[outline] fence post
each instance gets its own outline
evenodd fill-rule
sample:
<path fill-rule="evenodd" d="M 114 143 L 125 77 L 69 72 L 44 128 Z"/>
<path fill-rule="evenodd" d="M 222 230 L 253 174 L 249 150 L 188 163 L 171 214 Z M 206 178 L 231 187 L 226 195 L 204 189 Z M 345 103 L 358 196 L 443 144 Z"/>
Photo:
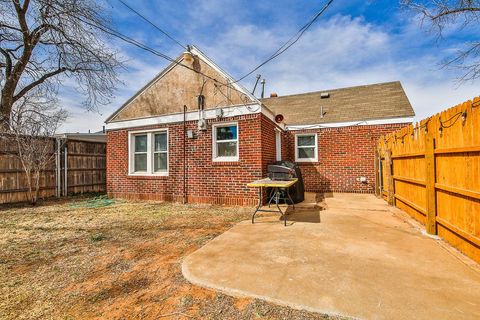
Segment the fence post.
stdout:
<path fill-rule="evenodd" d="M 388 149 L 385 155 L 386 171 L 386 184 L 388 185 L 387 200 L 388 204 L 394 206 L 395 206 L 395 191 L 394 187 L 393 170 L 393 166 L 392 151 Z"/>
<path fill-rule="evenodd" d="M 375 180 L 375 195 L 378 197 L 382 196 L 381 195 L 380 183 L 379 172 L 380 172 L 379 167 L 379 153 L 378 148 L 375 148 L 374 164 Z"/>
<path fill-rule="evenodd" d="M 425 223 L 427 234 L 437 235 L 436 215 L 437 211 L 436 208 L 436 198 L 435 183 L 436 179 L 435 174 L 435 156 L 434 151 L 435 145 L 435 141 L 431 133 L 429 131 L 425 136 L 425 154 L 426 176 L 426 223 Z"/>

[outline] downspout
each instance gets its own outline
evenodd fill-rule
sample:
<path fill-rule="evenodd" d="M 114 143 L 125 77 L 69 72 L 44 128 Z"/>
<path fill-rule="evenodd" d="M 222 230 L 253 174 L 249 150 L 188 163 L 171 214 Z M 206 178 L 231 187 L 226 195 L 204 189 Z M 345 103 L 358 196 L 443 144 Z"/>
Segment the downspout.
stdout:
<path fill-rule="evenodd" d="M 188 106 L 184 105 L 183 116 L 183 204 L 187 204 L 187 172 L 186 153 L 186 115 L 187 107 Z"/>

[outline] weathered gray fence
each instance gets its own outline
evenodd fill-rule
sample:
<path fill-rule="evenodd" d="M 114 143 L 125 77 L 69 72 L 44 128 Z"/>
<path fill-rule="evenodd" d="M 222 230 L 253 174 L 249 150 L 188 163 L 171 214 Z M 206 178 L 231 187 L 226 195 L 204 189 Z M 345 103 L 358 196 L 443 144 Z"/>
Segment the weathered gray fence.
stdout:
<path fill-rule="evenodd" d="M 92 192 L 106 192 L 106 143 L 101 141 L 93 141 L 74 139 L 64 137 L 62 138 L 52 138 L 47 140 L 51 145 L 52 160 L 41 174 L 39 198 L 58 197 L 73 194 Z M 19 158 L 15 140 L 10 137 L 0 136 L 0 204 L 27 201 L 28 186 L 26 176 Z"/>

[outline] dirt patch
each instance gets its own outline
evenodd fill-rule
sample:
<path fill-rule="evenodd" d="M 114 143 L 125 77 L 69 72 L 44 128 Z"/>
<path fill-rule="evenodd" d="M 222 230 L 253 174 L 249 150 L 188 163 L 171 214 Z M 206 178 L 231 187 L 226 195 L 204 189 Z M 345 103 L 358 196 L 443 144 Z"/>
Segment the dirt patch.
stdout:
<path fill-rule="evenodd" d="M 328 319 L 323 315 L 309 313 L 278 306 L 257 300 L 234 298 L 192 285 L 183 278 L 180 265 L 184 256 L 194 251 L 238 222 L 248 218 L 250 213 L 249 209 L 199 205 L 183 205 L 170 203 L 121 201 L 96 207 L 90 199 L 74 199 L 74 201 L 45 203 L 37 207 L 20 206 L 3 208 L 0 212 L 0 304 L 0 319 L 7 319 L 242 319 Z"/>

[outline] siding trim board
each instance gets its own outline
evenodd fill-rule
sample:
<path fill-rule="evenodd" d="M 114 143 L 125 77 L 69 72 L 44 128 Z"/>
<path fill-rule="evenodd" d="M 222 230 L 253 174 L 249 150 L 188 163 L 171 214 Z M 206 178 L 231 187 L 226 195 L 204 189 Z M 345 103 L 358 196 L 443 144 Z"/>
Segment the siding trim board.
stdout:
<path fill-rule="evenodd" d="M 258 104 L 253 103 L 251 104 L 246 104 L 221 107 L 214 109 L 208 109 L 204 111 L 204 118 L 207 120 L 214 119 L 218 119 L 217 110 L 221 109 L 224 115 L 221 119 L 231 118 L 237 116 L 258 114 L 261 113 L 267 117 L 272 121 L 274 121 L 275 115 L 267 108 Z M 106 131 L 114 130 L 153 126 L 157 125 L 179 123 L 184 121 L 183 113 L 172 114 L 153 117 L 112 122 L 106 124 Z M 186 121 L 198 121 L 200 118 L 198 111 L 190 111 L 186 113 Z M 282 130 L 286 127 L 282 124 L 277 124 Z"/>
<path fill-rule="evenodd" d="M 344 122 L 338 122 L 317 124 L 307 125 L 296 125 L 286 126 L 286 130 L 297 130 L 309 129 L 332 128 L 337 128 L 355 126 L 381 125 L 384 124 L 395 124 L 402 123 L 409 124 L 413 122 L 413 117 L 404 117 L 402 118 L 391 118 L 371 120 L 362 121 Z"/>
<path fill-rule="evenodd" d="M 328 128 L 338 128 L 356 126 L 387 125 L 388 124 L 407 124 L 412 123 L 413 118 L 395 118 L 372 120 L 357 122 L 348 122 L 326 123 L 309 125 L 291 126 L 287 126 L 282 123 L 275 123 L 275 114 L 265 106 L 253 103 L 248 104 L 229 106 L 205 110 L 205 120 L 218 119 L 217 110 L 221 109 L 226 118 L 238 116 L 262 113 L 273 122 L 278 128 L 291 131 Z M 112 122 L 106 124 L 106 131 L 152 126 L 157 125 L 183 122 L 183 113 L 172 114 L 153 117 Z M 186 121 L 199 121 L 199 111 L 190 111 L 186 113 Z"/>

